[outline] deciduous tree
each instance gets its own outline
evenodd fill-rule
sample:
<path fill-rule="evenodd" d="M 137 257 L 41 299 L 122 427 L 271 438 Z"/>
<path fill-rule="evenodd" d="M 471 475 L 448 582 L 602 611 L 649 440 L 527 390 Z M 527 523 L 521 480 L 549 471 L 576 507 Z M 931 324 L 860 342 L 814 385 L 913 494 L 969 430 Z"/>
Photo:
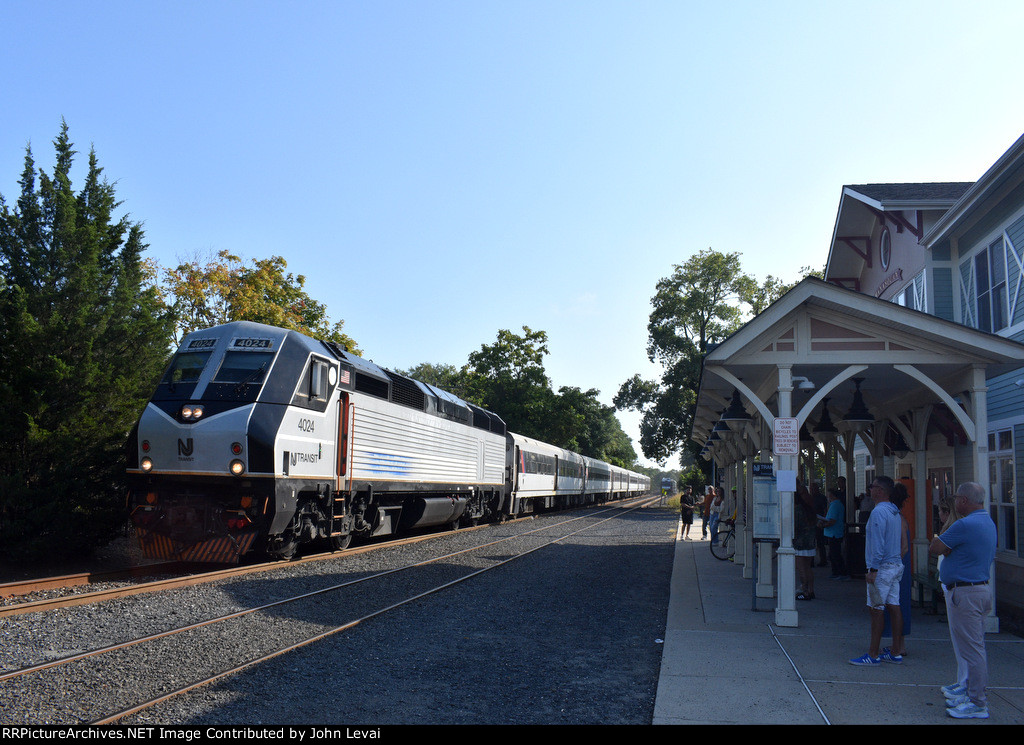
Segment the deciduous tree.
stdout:
<path fill-rule="evenodd" d="M 286 272 L 287 262 L 280 256 L 254 260 L 247 266 L 239 256 L 221 250 L 216 258 L 204 263 L 198 259 L 181 263 L 173 269 L 164 270 L 164 284 L 176 316 L 176 333 L 178 339 L 191 331 L 232 321 L 245 320 L 296 330 L 316 338 L 339 343 L 355 354 L 361 354 L 353 339 L 343 332 L 344 321 L 331 323 L 324 303 L 311 298 L 305 289 L 306 276 Z"/>
<path fill-rule="evenodd" d="M 700 447 L 689 440 L 703 358 L 713 344 L 719 343 L 736 330 L 749 317 L 760 313 L 794 286 L 770 275 L 763 281 L 742 272 L 739 253 L 722 253 L 709 248 L 696 254 L 683 264 L 675 266 L 672 275 L 658 281 L 648 325 L 648 357 L 663 369 L 659 380 L 646 380 L 637 374 L 623 383 L 613 401 L 617 408 L 641 412 L 641 447 L 645 456 L 660 462 L 684 448 L 695 454 Z M 822 272 L 803 266 L 801 276 L 821 276 Z M 690 457 L 685 461 L 701 463 Z"/>
<path fill-rule="evenodd" d="M 660 380 L 645 380 L 637 375 L 624 382 L 613 401 L 618 408 L 641 412 L 641 447 L 646 457 L 661 462 L 687 444 L 699 381 L 702 359 L 711 344 L 719 342 L 741 325 L 743 314 L 739 305 L 742 291 L 752 292 L 749 282 L 741 270 L 738 253 L 720 253 L 709 248 L 696 254 L 683 264 L 675 266 L 672 274 L 658 282 L 648 325 L 648 356 L 651 361 L 659 363 L 664 371 Z"/>
<path fill-rule="evenodd" d="M 423 363 L 403 373 L 415 379 L 435 385 L 501 416 L 510 431 L 625 467 L 631 467 L 636 461 L 636 452 L 615 415 L 614 407 L 604 405 L 598 399 L 599 392 L 595 388 L 586 391 L 566 385 L 554 392 L 542 362 L 548 351 L 546 332 L 523 327 L 523 334 L 500 329 L 494 343 L 481 345 L 480 349 L 470 354 L 467 364 L 460 369 L 453 365 Z"/>
<path fill-rule="evenodd" d="M 534 331 L 524 325 L 522 336 L 505 329 L 499 330 L 494 344 L 481 345 L 480 349 L 470 354 L 464 371 L 469 399 L 502 416 L 509 430 L 533 437 L 542 437 L 546 430 L 545 416 L 551 411 L 553 396 L 542 358 L 548 353 L 546 331 Z"/>

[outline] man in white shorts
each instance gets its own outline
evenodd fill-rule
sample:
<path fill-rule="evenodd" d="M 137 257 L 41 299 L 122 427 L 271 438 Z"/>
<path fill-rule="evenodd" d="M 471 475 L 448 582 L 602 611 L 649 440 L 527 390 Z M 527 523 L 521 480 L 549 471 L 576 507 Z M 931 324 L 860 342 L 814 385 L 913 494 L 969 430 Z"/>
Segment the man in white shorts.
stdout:
<path fill-rule="evenodd" d="M 870 646 L 867 654 L 850 660 L 850 664 L 866 666 L 879 664 L 883 661 L 895 663 L 902 663 L 902 654 L 896 654 L 891 650 L 903 650 L 903 623 L 899 595 L 899 587 L 903 572 L 901 552 L 901 536 L 902 522 L 899 510 L 891 501 L 891 496 L 896 486 L 891 478 L 878 475 L 870 486 L 870 494 L 876 504 L 870 515 L 866 528 L 865 558 L 867 570 L 866 580 L 867 598 L 871 621 Z M 879 649 L 884 628 L 886 610 L 889 611 L 892 629 L 893 648 Z"/>

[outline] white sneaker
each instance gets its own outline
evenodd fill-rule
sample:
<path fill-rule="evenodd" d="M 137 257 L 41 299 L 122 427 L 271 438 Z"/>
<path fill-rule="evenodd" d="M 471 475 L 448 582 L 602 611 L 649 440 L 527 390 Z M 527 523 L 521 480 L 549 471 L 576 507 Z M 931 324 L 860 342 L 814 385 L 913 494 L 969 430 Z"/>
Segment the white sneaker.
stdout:
<path fill-rule="evenodd" d="M 967 691 L 966 686 L 959 683 L 955 683 L 940 687 L 941 692 L 947 697 L 959 695 L 965 695 Z"/>
<path fill-rule="evenodd" d="M 966 703 L 962 703 L 955 707 L 951 708 L 947 708 L 947 714 L 952 717 L 960 719 L 973 718 L 985 719 L 989 717 L 989 713 L 987 707 L 979 706 L 968 700 Z"/>

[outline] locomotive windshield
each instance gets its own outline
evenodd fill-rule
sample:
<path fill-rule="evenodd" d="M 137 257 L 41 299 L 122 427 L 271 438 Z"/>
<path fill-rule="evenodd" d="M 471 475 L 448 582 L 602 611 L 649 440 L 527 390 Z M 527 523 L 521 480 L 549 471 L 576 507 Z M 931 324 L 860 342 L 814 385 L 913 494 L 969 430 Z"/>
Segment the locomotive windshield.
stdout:
<path fill-rule="evenodd" d="M 163 380 L 164 383 L 172 385 L 180 383 L 195 383 L 199 378 L 212 352 L 184 352 L 177 355 L 173 361 Z"/>
<path fill-rule="evenodd" d="M 215 382 L 249 384 L 258 385 L 262 383 L 266 373 L 274 356 L 273 352 L 228 351 L 225 355 L 222 363 L 214 379 Z"/>

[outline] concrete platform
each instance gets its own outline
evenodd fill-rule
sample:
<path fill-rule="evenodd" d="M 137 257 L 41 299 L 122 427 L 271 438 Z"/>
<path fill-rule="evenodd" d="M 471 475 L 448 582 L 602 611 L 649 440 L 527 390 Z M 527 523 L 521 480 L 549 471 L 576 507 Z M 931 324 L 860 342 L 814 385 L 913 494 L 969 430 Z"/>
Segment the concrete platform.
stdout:
<path fill-rule="evenodd" d="M 653 723 L 664 725 L 697 724 L 945 724 L 965 726 L 1024 723 L 1024 639 L 1007 633 L 990 634 L 987 639 L 990 679 L 987 720 L 955 720 L 947 715 L 940 687 L 955 679 L 955 667 L 945 615 L 927 615 L 924 608 L 913 607 L 905 662 L 864 668 L 851 665 L 847 661 L 868 651 L 869 623 L 863 579 L 844 582 L 829 579 L 829 568 L 815 568 L 815 600 L 797 603 L 798 627 L 786 628 L 775 625 L 775 599 L 754 598 L 752 580 L 743 578 L 741 566 L 712 557 L 707 540 L 701 540 L 699 519 L 690 531 L 695 540 L 677 540 L 664 652 Z"/>

